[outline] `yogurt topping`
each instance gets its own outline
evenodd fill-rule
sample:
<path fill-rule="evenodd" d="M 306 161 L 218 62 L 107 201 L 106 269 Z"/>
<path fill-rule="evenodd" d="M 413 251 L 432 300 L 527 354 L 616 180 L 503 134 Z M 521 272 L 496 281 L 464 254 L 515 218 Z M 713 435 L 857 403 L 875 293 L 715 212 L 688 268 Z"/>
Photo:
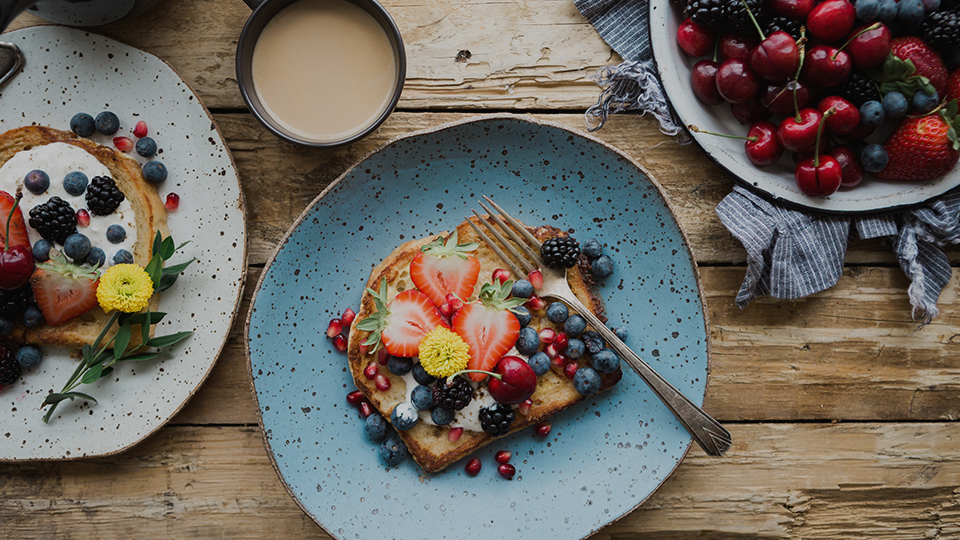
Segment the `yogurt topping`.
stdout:
<path fill-rule="evenodd" d="M 94 157 L 84 150 L 70 144 L 57 142 L 21 151 L 16 154 L 0 168 L 0 189 L 14 196 L 18 187 L 22 188 L 23 198 L 20 203 L 30 240 L 32 245 L 42 237 L 29 224 L 29 210 L 48 201 L 52 196 L 58 196 L 76 209 L 86 208 L 85 193 L 73 197 L 63 188 L 63 179 L 70 172 L 81 171 L 91 180 L 96 176 L 110 176 L 109 170 Z M 114 254 L 121 249 L 132 252 L 137 240 L 135 215 L 129 200 L 125 198 L 116 211 L 108 216 L 90 216 L 89 227 L 78 227 L 78 231 L 90 239 L 92 246 L 101 248 L 107 256 L 104 268 L 111 266 Z M 23 180 L 27 173 L 36 169 L 46 172 L 50 178 L 50 185 L 47 191 L 38 196 L 23 187 Z M 126 229 L 126 239 L 118 244 L 111 244 L 106 237 L 107 227 L 118 223 Z"/>

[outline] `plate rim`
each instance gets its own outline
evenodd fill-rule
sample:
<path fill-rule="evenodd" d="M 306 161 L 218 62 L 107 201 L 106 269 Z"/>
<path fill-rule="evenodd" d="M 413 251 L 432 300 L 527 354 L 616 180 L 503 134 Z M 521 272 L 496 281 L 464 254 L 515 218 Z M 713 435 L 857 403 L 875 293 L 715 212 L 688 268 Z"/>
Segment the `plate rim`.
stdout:
<path fill-rule="evenodd" d="M 293 491 L 280 470 L 264 427 L 260 402 L 255 383 L 250 352 L 250 325 L 257 299 L 264 281 L 277 257 L 295 231 L 321 200 L 343 180 L 368 159 L 400 141 L 426 135 L 467 124 L 499 120 L 523 122 L 559 129 L 601 145 L 638 168 L 657 189 L 669 213 L 677 224 L 693 269 L 704 322 L 706 355 L 706 365 L 704 387 L 704 401 L 707 396 L 712 368 L 712 340 L 707 306 L 698 264 L 685 231 L 682 227 L 664 189 L 642 164 L 618 148 L 592 135 L 550 121 L 546 121 L 526 114 L 494 113 L 477 115 L 402 134 L 391 139 L 357 159 L 352 165 L 333 181 L 310 202 L 287 230 L 268 259 L 254 288 L 244 326 L 244 351 L 250 390 L 256 404 L 256 411 L 262 440 L 272 466 L 285 490 L 303 512 L 331 537 L 340 540 L 345 538 L 326 528 Z M 583 536 L 580 540 L 584 540 L 610 525 L 631 514 L 657 492 L 676 471 L 687 456 L 694 442 L 692 436 L 676 463 L 650 493 L 627 511 Z"/>
<path fill-rule="evenodd" d="M 164 420 L 158 423 L 156 427 L 132 442 L 120 448 L 103 453 L 88 454 L 75 456 L 12 458 L 0 457 L 0 463 L 53 462 L 79 461 L 113 456 L 127 451 L 153 435 L 166 426 L 188 404 L 203 385 L 216 365 L 229 340 L 231 331 L 237 321 L 248 277 L 248 254 L 247 207 L 241 178 L 231 151 L 221 130 L 209 110 L 194 90 L 174 67 L 162 58 L 150 52 L 99 33 L 56 24 L 35 24 L 0 34 L 1 39 L 17 32 L 33 30 L 42 27 L 57 27 L 82 32 L 91 36 L 111 41 L 138 51 L 160 61 L 180 80 L 202 108 L 207 118 L 222 142 L 231 166 L 237 178 L 238 192 L 237 202 L 242 215 L 242 269 L 229 327 L 211 363 L 185 398 Z"/>

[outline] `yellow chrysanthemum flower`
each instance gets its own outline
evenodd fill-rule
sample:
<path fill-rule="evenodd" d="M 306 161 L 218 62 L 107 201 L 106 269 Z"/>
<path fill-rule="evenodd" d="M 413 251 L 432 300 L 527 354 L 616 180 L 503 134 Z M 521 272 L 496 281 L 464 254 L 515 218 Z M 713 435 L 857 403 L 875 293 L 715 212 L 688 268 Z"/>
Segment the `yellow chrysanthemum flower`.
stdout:
<path fill-rule="evenodd" d="M 439 325 L 438 327 L 426 335 L 419 343 L 419 353 L 420 363 L 426 372 L 435 377 L 448 377 L 466 368 L 469 358 L 469 345 L 457 334 Z"/>
<path fill-rule="evenodd" d="M 148 302 L 154 291 L 153 282 L 144 269 L 134 264 L 119 264 L 111 267 L 101 276 L 97 291 L 97 300 L 104 311 L 108 312 L 115 310 L 126 313 L 138 312 L 147 306 Z"/>

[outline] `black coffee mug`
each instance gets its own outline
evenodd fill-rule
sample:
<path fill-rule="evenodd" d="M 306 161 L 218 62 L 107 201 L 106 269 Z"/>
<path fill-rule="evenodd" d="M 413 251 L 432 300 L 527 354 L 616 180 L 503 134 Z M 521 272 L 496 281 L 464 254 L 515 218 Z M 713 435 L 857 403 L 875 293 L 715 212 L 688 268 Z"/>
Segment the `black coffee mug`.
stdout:
<path fill-rule="evenodd" d="M 383 29 L 388 37 L 394 53 L 397 70 L 397 74 L 390 103 L 376 119 L 364 129 L 343 139 L 324 141 L 305 139 L 295 134 L 273 119 L 260 100 L 255 88 L 252 71 L 253 56 L 257 40 L 268 23 L 281 11 L 300 0 L 244 0 L 254 11 L 248 19 L 239 39 L 236 57 L 236 65 L 237 79 L 243 99 L 251 112 L 267 129 L 279 137 L 296 145 L 315 148 L 325 148 L 345 145 L 360 139 L 378 128 L 394 110 L 401 94 L 405 80 L 406 66 L 405 50 L 399 30 L 387 11 L 375 0 L 344 0 L 363 9 L 375 19 Z"/>
<path fill-rule="evenodd" d="M 25 10 L 34 15 L 55 23 L 74 26 L 95 26 L 111 23 L 143 12 L 163 0 L 0 0 L 0 31 L 6 28 L 13 19 Z"/>

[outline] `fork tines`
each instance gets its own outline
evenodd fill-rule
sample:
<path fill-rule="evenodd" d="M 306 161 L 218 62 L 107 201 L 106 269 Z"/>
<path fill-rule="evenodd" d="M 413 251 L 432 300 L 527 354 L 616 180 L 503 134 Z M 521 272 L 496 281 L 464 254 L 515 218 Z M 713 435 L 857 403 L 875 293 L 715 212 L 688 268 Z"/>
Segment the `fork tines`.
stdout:
<path fill-rule="evenodd" d="M 482 240 L 488 245 L 516 276 L 523 276 L 543 266 L 538 253 L 541 244 L 520 222 L 508 214 L 489 197 L 484 197 L 503 217 L 513 228 L 509 226 L 480 200 L 479 203 L 489 216 L 490 220 L 484 219 L 475 210 L 471 210 L 481 223 L 494 237 L 512 257 L 507 256 L 501 248 L 486 234 L 469 219 L 466 220 Z M 509 236 L 513 243 L 507 240 L 489 221 L 492 221 Z M 527 258 L 517 250 L 514 245 L 518 246 L 526 253 Z M 536 251 L 532 248 L 530 244 L 535 247 Z"/>

